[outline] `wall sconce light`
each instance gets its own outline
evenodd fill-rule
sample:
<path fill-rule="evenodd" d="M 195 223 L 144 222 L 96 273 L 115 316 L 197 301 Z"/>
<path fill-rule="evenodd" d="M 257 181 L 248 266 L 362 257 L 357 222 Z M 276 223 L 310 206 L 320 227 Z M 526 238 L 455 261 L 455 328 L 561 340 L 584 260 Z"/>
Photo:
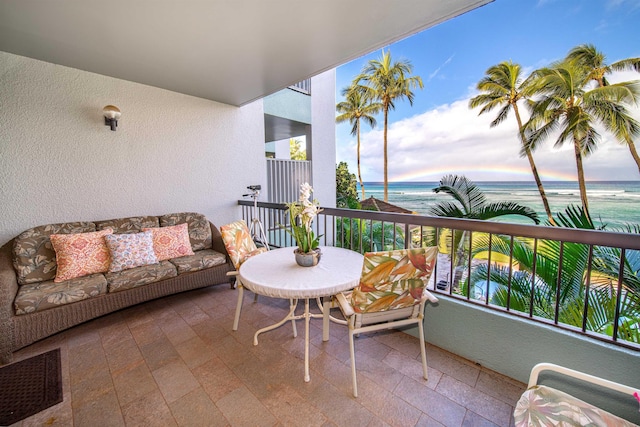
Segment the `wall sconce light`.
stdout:
<path fill-rule="evenodd" d="M 121 114 L 120 110 L 116 106 L 108 105 L 103 108 L 103 112 L 105 119 L 105 125 L 110 126 L 111 131 L 115 131 L 117 126 L 118 119 L 120 118 Z"/>

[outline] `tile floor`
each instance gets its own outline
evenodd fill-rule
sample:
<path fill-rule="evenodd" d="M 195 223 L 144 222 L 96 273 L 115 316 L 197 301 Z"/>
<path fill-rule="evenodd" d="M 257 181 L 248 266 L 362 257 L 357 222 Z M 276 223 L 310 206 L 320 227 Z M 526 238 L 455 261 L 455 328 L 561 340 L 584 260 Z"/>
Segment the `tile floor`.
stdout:
<path fill-rule="evenodd" d="M 357 399 L 352 396 L 346 326 L 331 324 L 331 340 L 322 343 L 321 319 L 312 320 L 310 356 L 311 382 L 303 382 L 304 330 L 300 320 L 298 338 L 293 338 L 290 323 L 262 335 L 258 346 L 252 346 L 253 332 L 284 317 L 289 302 L 261 297 L 254 303 L 251 293 L 246 292 L 240 328 L 236 333 L 231 329 L 237 294 L 225 284 L 168 297 L 124 310 L 70 329 L 17 352 L 16 361 L 57 347 L 61 347 L 64 401 L 15 425 L 20 426 L 49 425 L 80 426 L 296 426 L 511 426 L 513 406 L 526 385 L 485 369 L 436 347 L 428 345 L 429 381 L 422 379 L 418 339 L 398 331 L 361 335 L 356 341 L 359 395 Z"/>

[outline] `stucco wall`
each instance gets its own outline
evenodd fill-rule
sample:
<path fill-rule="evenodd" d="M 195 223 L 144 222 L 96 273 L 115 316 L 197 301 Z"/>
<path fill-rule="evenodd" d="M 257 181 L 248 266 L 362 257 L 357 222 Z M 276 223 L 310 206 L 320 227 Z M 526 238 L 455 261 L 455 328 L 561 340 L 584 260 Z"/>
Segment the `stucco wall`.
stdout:
<path fill-rule="evenodd" d="M 264 132 L 262 100 L 239 108 L 173 92 L 0 52 L 0 245 L 31 226 L 57 222 L 104 219 L 136 215 L 154 215 L 179 211 L 195 211 L 203 213 L 218 225 L 234 220 L 241 214 L 236 202 L 250 184 L 266 184 L 266 169 L 264 157 Z M 116 132 L 112 132 L 104 123 L 102 108 L 109 103 L 118 106 L 123 113 Z"/>

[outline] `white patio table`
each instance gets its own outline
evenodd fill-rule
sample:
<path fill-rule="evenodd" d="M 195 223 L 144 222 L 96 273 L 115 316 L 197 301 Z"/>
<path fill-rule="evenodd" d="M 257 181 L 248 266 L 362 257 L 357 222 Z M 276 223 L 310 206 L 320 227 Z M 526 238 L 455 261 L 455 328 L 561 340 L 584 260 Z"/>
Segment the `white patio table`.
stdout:
<path fill-rule="evenodd" d="M 266 296 L 293 300 L 286 318 L 275 324 L 258 330 L 254 336 L 254 345 L 258 345 L 258 335 L 277 328 L 290 320 L 305 319 L 305 367 L 304 380 L 309 383 L 309 322 L 311 317 L 323 317 L 323 341 L 329 341 L 330 298 L 325 298 L 353 288 L 359 283 L 362 268 L 363 256 L 355 251 L 332 247 L 321 247 L 322 256 L 318 265 L 311 267 L 301 267 L 295 262 L 294 247 L 286 247 L 265 252 L 247 259 L 240 268 L 239 273 L 243 286 L 255 293 Z M 322 314 L 310 313 L 309 306 L 309 299 L 324 297 L 323 301 Z M 299 299 L 304 299 L 305 303 L 304 313 L 300 315 L 294 314 Z M 294 337 L 298 334 L 294 327 Z"/>

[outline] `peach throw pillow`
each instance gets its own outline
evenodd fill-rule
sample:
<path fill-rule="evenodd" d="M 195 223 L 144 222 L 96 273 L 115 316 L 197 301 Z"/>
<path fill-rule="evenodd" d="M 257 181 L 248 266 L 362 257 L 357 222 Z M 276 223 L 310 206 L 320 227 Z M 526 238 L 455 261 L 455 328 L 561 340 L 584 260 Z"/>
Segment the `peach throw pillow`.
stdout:
<path fill-rule="evenodd" d="M 159 261 L 186 256 L 190 255 L 194 255 L 191 245 L 188 232 L 188 223 L 178 224 L 179 225 L 154 228 L 143 228 L 143 231 L 152 231 L 153 235 L 153 249 Z"/>
<path fill-rule="evenodd" d="M 57 270 L 54 282 L 58 283 L 67 280 L 96 273 L 107 272 L 109 268 L 111 259 L 109 251 L 105 241 L 104 236 L 112 234 L 113 230 L 109 228 L 101 231 L 94 232 L 70 234 L 51 234 L 50 239 L 56 254 Z"/>

